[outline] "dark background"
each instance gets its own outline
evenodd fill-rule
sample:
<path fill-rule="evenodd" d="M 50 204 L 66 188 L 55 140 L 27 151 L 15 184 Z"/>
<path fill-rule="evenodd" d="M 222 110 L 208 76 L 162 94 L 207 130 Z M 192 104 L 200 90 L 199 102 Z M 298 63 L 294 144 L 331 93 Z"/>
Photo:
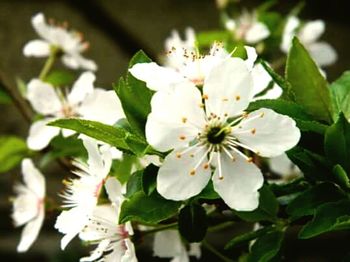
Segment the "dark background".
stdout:
<path fill-rule="evenodd" d="M 0 0 L 0 67 L 10 80 L 20 76 L 26 82 L 38 74 L 44 62 L 42 59 L 26 58 L 22 55 L 22 47 L 28 41 L 37 37 L 30 23 L 31 16 L 41 11 L 48 17 L 52 17 L 57 21 L 68 21 L 71 26 L 83 32 L 91 47 L 85 56 L 96 61 L 99 67 L 97 74 L 97 86 L 108 88 L 125 72 L 129 60 L 134 53 L 141 48 L 154 58 L 163 50 L 163 42 L 173 28 L 181 30 L 190 25 L 197 31 L 217 29 L 219 25 L 219 15 L 213 0 L 79 0 L 54 1 L 34 0 Z M 0 175 L 0 261 L 77 261 L 81 254 L 86 254 L 78 240 L 71 244 L 64 253 L 59 250 L 60 235 L 53 229 L 56 213 L 49 214 L 38 239 L 29 252 L 23 255 L 17 255 L 15 251 L 21 229 L 14 229 L 9 216 L 11 208 L 8 198 L 13 194 L 12 187 L 14 182 L 21 179 L 18 170 Z M 323 19 L 328 24 L 324 38 L 336 48 L 339 58 L 338 63 L 326 69 L 329 79 L 333 80 L 350 67 L 350 21 L 347 0 L 328 1 L 309 0 L 300 16 L 307 19 Z M 349 233 L 330 234 L 314 240 L 302 241 L 295 241 L 295 231 L 288 232 L 286 253 L 289 261 L 337 261 L 349 251 Z M 29 126 L 12 105 L 0 105 L 0 134 L 12 134 L 26 137 Z M 56 198 L 56 192 L 63 188 L 60 182 L 68 174 L 57 166 L 53 166 L 43 171 L 48 177 L 49 196 Z M 222 246 L 232 235 L 220 233 L 211 235 L 214 245 Z M 282 1 L 276 8 L 285 14 L 299 1 Z M 264 1 L 242 0 L 249 9 Z M 159 261 L 142 252 L 139 261 Z M 217 259 L 206 253 L 204 261 L 217 261 Z M 149 246 L 152 240 L 145 238 L 143 247 Z"/>

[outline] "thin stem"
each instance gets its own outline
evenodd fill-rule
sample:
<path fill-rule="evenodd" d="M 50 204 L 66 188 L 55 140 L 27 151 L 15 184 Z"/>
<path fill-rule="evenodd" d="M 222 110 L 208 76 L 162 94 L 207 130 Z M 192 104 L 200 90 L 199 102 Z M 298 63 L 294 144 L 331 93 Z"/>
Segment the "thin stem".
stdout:
<path fill-rule="evenodd" d="M 59 49 L 56 47 L 51 47 L 50 54 L 44 65 L 44 66 L 41 71 L 39 76 L 40 80 L 44 81 L 44 80 L 50 71 L 54 64 L 56 59 L 59 52 Z"/>
<path fill-rule="evenodd" d="M 205 240 L 203 240 L 202 243 L 204 247 L 214 254 L 223 261 L 226 262 L 231 262 L 234 261 L 224 255 L 215 248 Z"/>
<path fill-rule="evenodd" d="M 227 221 L 225 222 L 224 222 L 214 226 L 208 228 L 208 232 L 214 232 L 222 230 L 226 228 L 230 227 L 236 223 L 233 221 Z"/>
<path fill-rule="evenodd" d="M 169 229 L 176 228 L 178 226 L 177 222 L 174 223 L 162 226 L 160 226 L 156 228 L 146 231 L 143 231 L 143 234 L 146 235 L 155 233 L 161 231 Z"/>

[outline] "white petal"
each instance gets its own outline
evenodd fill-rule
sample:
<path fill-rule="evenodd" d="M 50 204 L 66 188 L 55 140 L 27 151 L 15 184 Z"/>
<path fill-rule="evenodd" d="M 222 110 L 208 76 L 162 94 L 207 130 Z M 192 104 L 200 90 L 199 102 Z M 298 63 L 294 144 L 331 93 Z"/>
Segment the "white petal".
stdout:
<path fill-rule="evenodd" d="M 178 231 L 174 230 L 166 230 L 164 231 L 158 232 L 154 235 L 153 250 L 153 256 L 157 256 L 161 258 L 169 258 L 174 257 L 180 255 L 182 251 L 184 248 L 179 234 Z"/>
<path fill-rule="evenodd" d="M 249 162 L 238 154 L 232 153 L 234 160 L 224 153 L 220 154 L 221 168 L 221 174 L 223 179 L 219 178 L 220 169 L 218 164 L 217 166 L 212 179 L 213 181 L 214 189 L 229 207 L 238 211 L 251 211 L 257 208 L 259 203 L 259 194 L 258 190 L 263 186 L 263 176 L 260 170 L 254 164 Z"/>
<path fill-rule="evenodd" d="M 248 68 L 253 68 L 255 62 L 258 56 L 255 48 L 254 47 L 246 46 L 245 45 L 245 49 L 247 54 L 247 59 L 245 61 L 247 64 Z"/>
<path fill-rule="evenodd" d="M 293 164 L 293 162 L 288 158 L 286 154 L 282 154 L 282 155 L 274 157 L 269 159 L 269 164 L 272 171 L 282 176 L 289 176 L 294 174 L 301 173 L 301 172 L 297 166 Z"/>
<path fill-rule="evenodd" d="M 300 40 L 303 44 L 307 45 L 316 41 L 319 39 L 324 32 L 325 30 L 325 25 L 324 21 L 320 20 L 314 20 L 316 21 L 311 21 L 306 23 L 300 30 L 298 34 Z"/>
<path fill-rule="evenodd" d="M 103 254 L 106 250 L 110 244 L 110 240 L 106 239 L 104 240 L 102 240 L 98 245 L 95 250 L 92 251 L 89 257 L 84 257 L 80 259 L 80 262 L 90 262 L 95 261 L 103 256 Z"/>
<path fill-rule="evenodd" d="M 248 107 L 251 96 L 253 85 L 253 80 L 249 70 L 244 60 L 237 58 L 229 58 L 214 68 L 213 68 L 204 83 L 203 93 L 206 98 L 205 102 L 207 115 L 213 113 L 224 118 L 224 115 L 233 116 L 240 114 L 245 109 Z"/>
<path fill-rule="evenodd" d="M 151 63 L 140 63 L 133 66 L 129 71 L 134 77 L 142 81 L 146 82 L 147 87 L 152 90 L 156 91 L 168 88 L 173 84 L 182 82 L 185 79 L 181 75 L 174 70 L 169 68 L 162 67 L 153 62 Z"/>
<path fill-rule="evenodd" d="M 13 204 L 13 212 L 11 217 L 12 217 L 14 224 L 16 227 L 21 226 L 27 223 L 36 217 L 37 217 L 39 210 L 38 211 L 39 204 L 41 201 L 38 197 L 32 190 L 25 186 L 20 184 L 16 184 L 14 188 L 17 195 L 14 199 Z"/>
<path fill-rule="evenodd" d="M 17 252 L 26 252 L 37 238 L 43 223 L 45 213 L 43 209 L 41 209 L 37 217 L 35 218 L 26 225 L 23 229 L 20 242 L 17 247 Z"/>
<path fill-rule="evenodd" d="M 124 242 L 125 247 L 126 245 L 126 250 L 123 256 L 122 257 L 121 262 L 137 262 L 136 254 L 134 244 L 129 240 L 131 239 L 125 239 Z M 115 261 L 117 260 L 112 260 Z"/>
<path fill-rule="evenodd" d="M 146 125 L 146 134 L 147 140 L 152 146 L 161 151 L 167 151 L 171 149 L 186 145 L 195 138 L 199 131 L 204 127 L 205 123 L 204 112 L 202 108 L 202 100 L 200 92 L 195 86 L 189 83 L 174 86 L 174 88 L 162 91 L 158 91 L 153 97 L 151 102 L 152 110 L 151 114 L 149 114 Z"/>
<path fill-rule="evenodd" d="M 300 24 L 300 22 L 298 18 L 294 16 L 292 16 L 288 18 L 288 19 L 285 26 L 282 38 L 281 46 L 281 50 L 286 53 L 288 53 L 290 46 L 292 42 L 293 37 L 296 33 L 296 31 Z"/>
<path fill-rule="evenodd" d="M 39 13 L 34 16 L 33 16 L 31 21 L 33 26 L 35 30 L 38 34 L 40 36 L 44 39 L 46 40 L 50 40 L 50 36 L 52 31 L 51 27 L 46 23 L 44 15 L 41 13 Z"/>
<path fill-rule="evenodd" d="M 201 243 L 190 243 L 190 249 L 188 253 L 190 256 L 194 256 L 198 259 L 200 259 L 201 255 L 201 247 L 200 249 Z"/>
<path fill-rule="evenodd" d="M 29 41 L 24 47 L 23 50 L 23 54 L 28 57 L 32 56 L 37 57 L 45 57 L 49 56 L 50 52 L 50 45 L 48 42 L 41 40 L 31 40 L 33 41 Z"/>
<path fill-rule="evenodd" d="M 55 120 L 55 118 L 45 118 L 45 119 L 37 121 L 32 124 L 30 128 L 29 133 L 27 140 L 27 144 L 30 149 L 35 150 L 40 150 L 44 148 L 49 144 L 52 139 L 53 138 L 59 134 L 60 130 L 59 128 L 50 126 L 47 126 L 48 123 Z"/>
<path fill-rule="evenodd" d="M 84 119 L 96 121 L 111 125 L 115 123 L 120 119 L 125 117 L 119 98 L 116 95 L 114 91 L 108 91 L 101 89 L 95 89 L 91 95 L 89 95 L 78 109 L 78 112 L 82 117 Z"/>
<path fill-rule="evenodd" d="M 164 163 L 159 170 L 157 178 L 157 190 L 164 198 L 174 200 L 185 200 L 200 193 L 207 184 L 210 178 L 211 172 L 207 162 L 206 148 L 202 147 L 195 147 L 191 150 L 187 150 L 187 152 L 183 153 L 185 149 L 174 150 L 165 158 Z"/>
<path fill-rule="evenodd" d="M 84 146 L 86 149 L 88 153 L 88 163 L 90 175 L 95 176 L 98 178 L 104 179 L 108 174 L 109 173 L 112 162 L 111 152 L 107 151 L 103 152 L 103 153 L 99 150 L 97 141 L 93 139 L 88 138 L 84 138 L 83 141 Z"/>
<path fill-rule="evenodd" d="M 228 19 L 225 23 L 225 28 L 230 31 L 235 31 L 236 27 L 236 22 L 232 19 Z"/>
<path fill-rule="evenodd" d="M 265 157 L 271 157 L 280 155 L 295 146 L 298 142 L 300 138 L 300 131 L 296 126 L 295 120 L 287 116 L 279 114 L 270 109 L 262 108 L 251 113 L 236 126 L 233 129 L 232 134 L 243 144 L 250 147 L 258 154 Z"/>
<path fill-rule="evenodd" d="M 270 32 L 266 25 L 260 22 L 257 22 L 252 25 L 252 26 L 247 32 L 245 36 L 245 39 L 247 43 L 251 44 L 255 44 L 267 38 L 270 34 Z"/>
<path fill-rule="evenodd" d="M 62 106 L 61 102 L 53 86 L 38 79 L 34 79 L 29 82 L 27 90 L 27 98 L 36 112 L 45 115 L 55 115 L 61 110 Z"/>
<path fill-rule="evenodd" d="M 61 213 L 57 218 L 55 225 L 55 227 L 60 233 L 65 234 L 61 241 L 61 249 L 64 250 L 65 248 L 72 239 L 82 231 L 82 230 L 87 224 L 89 220 L 89 214 L 91 210 L 87 210 L 83 208 L 76 207 L 66 211 L 62 211 Z"/>
<path fill-rule="evenodd" d="M 76 105 L 84 101 L 85 98 L 89 95 L 93 93 L 94 89 L 94 88 L 93 84 L 96 78 L 94 74 L 91 72 L 83 72 L 78 79 L 74 84 L 71 91 L 68 95 L 68 100 L 71 106 L 72 105 Z"/>
<path fill-rule="evenodd" d="M 62 130 L 62 134 L 64 138 L 66 138 L 70 136 L 71 136 L 76 133 L 74 130 L 66 129 L 60 129 Z"/>
<path fill-rule="evenodd" d="M 44 198 L 45 194 L 45 179 L 41 172 L 35 167 L 31 159 L 23 159 L 21 165 L 23 177 L 25 182 L 29 189 L 33 191 L 39 198 Z"/>
<path fill-rule="evenodd" d="M 96 71 L 98 67 L 97 67 L 96 63 L 92 60 L 87 59 L 83 57 L 77 52 L 78 53 L 70 54 L 66 54 L 62 56 L 62 62 L 68 67 L 72 69 L 81 69 L 85 70 Z"/>
<path fill-rule="evenodd" d="M 333 64 L 337 61 L 338 56 L 334 48 L 329 44 L 325 42 L 318 42 L 312 44 L 307 47 L 312 57 L 319 66 L 327 66 Z"/>
<path fill-rule="evenodd" d="M 113 203 L 115 203 L 118 205 L 120 205 L 121 200 L 123 199 L 122 190 L 122 186 L 118 180 L 114 177 L 109 177 L 106 182 L 105 184 L 105 188 L 107 192 L 109 200 Z"/>

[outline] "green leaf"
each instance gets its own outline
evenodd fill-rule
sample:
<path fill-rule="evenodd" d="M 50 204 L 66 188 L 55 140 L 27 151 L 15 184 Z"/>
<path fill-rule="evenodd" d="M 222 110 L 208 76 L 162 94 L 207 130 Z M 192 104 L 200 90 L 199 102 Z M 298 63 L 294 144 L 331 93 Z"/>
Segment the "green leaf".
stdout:
<path fill-rule="evenodd" d="M 207 230 L 207 218 L 205 210 L 201 205 L 196 204 L 192 204 L 186 206 L 180 210 L 178 224 L 179 231 L 182 236 L 189 242 L 199 242 L 203 240 L 206 234 Z"/>
<path fill-rule="evenodd" d="M 119 223 L 125 223 L 128 221 L 138 221 L 143 223 L 156 224 L 173 216 L 176 214 L 182 203 L 183 202 L 178 202 L 167 200 L 163 198 L 155 191 L 148 197 L 143 191 L 139 191 L 131 196 L 129 199 L 124 201 L 122 205 L 119 219 Z"/>
<path fill-rule="evenodd" d="M 123 184 L 127 182 L 132 174 L 133 171 L 139 160 L 138 159 L 135 155 L 132 155 L 124 153 L 122 159 L 118 159 L 113 161 L 111 171 L 110 170 L 111 175 L 115 177 Z"/>
<path fill-rule="evenodd" d="M 194 197 L 194 199 L 206 199 L 210 200 L 219 199 L 220 197 L 216 191 L 214 189 L 213 185 L 212 180 L 210 180 L 207 185 L 201 192 L 201 193 Z"/>
<path fill-rule="evenodd" d="M 76 119 L 59 119 L 48 124 L 50 125 L 73 130 L 109 144 L 123 151 L 131 152 L 139 156 L 141 156 L 145 154 L 149 147 L 146 141 L 136 135 L 131 133 L 125 129 L 120 127 L 107 125 L 97 122 L 88 120 Z M 132 144 L 138 146 L 130 146 L 131 142 Z"/>
<path fill-rule="evenodd" d="M 274 222 L 276 219 L 277 213 L 279 208 L 277 199 L 267 185 L 265 185 L 259 190 L 260 194 L 259 201 L 259 205 L 257 209 L 253 211 L 234 211 L 234 213 L 242 219 L 249 222 L 258 222 L 262 220 Z"/>
<path fill-rule="evenodd" d="M 312 115 L 317 119 L 331 122 L 333 114 L 329 88 L 327 82 L 320 72 L 318 67 L 309 54 L 296 37 L 294 37 L 292 46 L 288 55 L 286 70 L 286 79 L 291 85 L 291 89 L 295 96 L 295 101 L 304 107 Z"/>
<path fill-rule="evenodd" d="M 206 31 L 196 34 L 196 41 L 199 48 L 205 47 L 209 47 L 214 43 L 219 41 L 221 42 L 225 42 L 229 40 L 232 36 L 229 32 L 225 31 Z"/>
<path fill-rule="evenodd" d="M 250 262 L 265 262 L 269 261 L 275 257 L 278 253 L 281 247 L 283 239 L 284 239 L 284 232 L 278 231 L 273 231 L 264 235 L 256 240 L 256 241 L 251 248 L 251 251 L 248 257 L 247 261 Z"/>
<path fill-rule="evenodd" d="M 154 92 L 147 88 L 146 83 L 135 78 L 128 72 L 125 80 L 121 77 L 117 85 L 114 85 L 114 88 L 120 100 L 125 114 L 131 127 L 140 135 L 144 137 L 144 133 L 147 117 L 151 110 L 150 102 Z M 129 68 L 138 63 L 145 63 L 152 62 L 143 51 L 138 51 L 131 60 L 129 64 Z"/>
<path fill-rule="evenodd" d="M 303 177 L 301 177 L 285 183 L 274 183 L 269 185 L 269 186 L 271 190 L 277 197 L 302 192 L 307 189 L 309 188 L 309 184 L 307 183 Z"/>
<path fill-rule="evenodd" d="M 29 155 L 29 151 L 26 145 L 26 143 L 23 139 L 13 136 L 1 136 L 0 139 L 0 173 L 3 173 L 8 171 L 17 166 L 21 161 L 21 160 Z"/>
<path fill-rule="evenodd" d="M 5 92 L 6 91 L 2 89 L 0 85 L 0 104 L 10 104 L 12 101 L 11 97 Z"/>
<path fill-rule="evenodd" d="M 324 204 L 317 208 L 313 220 L 306 224 L 299 233 L 299 238 L 306 239 L 314 237 L 324 233 L 333 231 L 340 230 L 350 229 L 350 200 L 341 200 L 341 201 L 329 203 Z"/>
<path fill-rule="evenodd" d="M 64 87 L 69 86 L 73 83 L 75 79 L 75 75 L 69 72 L 70 71 L 60 70 L 57 70 L 50 72 L 46 77 L 44 81 L 47 82 L 56 87 Z"/>
<path fill-rule="evenodd" d="M 231 249 L 235 247 L 240 245 L 245 244 L 259 237 L 264 235 L 269 232 L 273 231 L 275 229 L 271 226 L 267 226 L 257 230 L 250 231 L 250 232 L 239 235 L 230 240 L 225 246 L 225 249 Z"/>
<path fill-rule="evenodd" d="M 304 216 L 313 215 L 316 208 L 325 203 L 330 202 L 335 202 L 340 200 L 344 198 L 344 195 L 338 187 L 331 183 L 326 182 L 326 183 L 319 184 L 305 191 L 295 198 L 287 207 L 286 212 L 291 216 L 293 220 Z"/>
<path fill-rule="evenodd" d="M 341 112 L 343 112 L 345 116 L 346 119 L 350 119 L 350 71 L 345 71 L 342 76 L 330 85 L 330 89 L 333 106 L 337 115 Z"/>
<path fill-rule="evenodd" d="M 350 188 L 350 181 L 348 176 L 346 172 L 342 167 L 342 166 L 338 164 L 339 165 L 335 165 L 332 171 L 333 171 L 334 179 L 335 177 L 335 182 L 338 184 L 343 188 L 347 190 L 349 190 Z"/>
<path fill-rule="evenodd" d="M 142 177 L 142 188 L 144 193 L 149 196 L 150 195 L 155 191 L 156 187 L 156 183 L 157 175 L 159 169 L 160 168 L 152 164 L 150 164 L 144 169 Z"/>
<path fill-rule="evenodd" d="M 337 122 L 327 129 L 325 137 L 324 146 L 325 153 L 327 158 L 331 160 L 333 164 L 340 164 L 348 172 L 350 172 L 350 125 L 346 118 L 341 113 L 337 121 Z"/>
<path fill-rule="evenodd" d="M 125 196 L 129 198 L 133 196 L 136 193 L 142 190 L 142 179 L 143 171 L 136 171 L 130 176 L 127 182 L 126 188 L 126 192 Z"/>

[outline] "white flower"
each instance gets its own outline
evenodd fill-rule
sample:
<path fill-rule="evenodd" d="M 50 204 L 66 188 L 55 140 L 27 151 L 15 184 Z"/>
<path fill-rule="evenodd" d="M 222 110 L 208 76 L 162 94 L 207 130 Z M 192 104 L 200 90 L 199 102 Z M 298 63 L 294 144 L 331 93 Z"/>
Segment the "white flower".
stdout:
<path fill-rule="evenodd" d="M 188 252 L 181 239 L 178 231 L 174 230 L 166 230 L 162 231 L 156 233 L 154 237 L 153 255 L 162 258 L 172 258 L 171 262 L 189 262 L 190 260 L 189 256 L 195 256 L 198 260 L 201 256 L 200 243 L 194 243 L 190 244 L 190 249 Z"/>
<path fill-rule="evenodd" d="M 60 129 L 55 127 L 47 126 L 47 123 L 59 118 L 80 117 L 84 119 L 99 121 L 106 124 L 113 124 L 119 119 L 124 117 L 120 102 L 113 91 L 108 91 L 98 88 L 94 88 L 93 83 L 95 79 L 95 75 L 90 72 L 84 72 L 74 84 L 70 92 L 66 96 L 62 89 L 54 88 L 53 86 L 38 79 L 32 79 L 28 85 L 27 98 L 36 112 L 44 116 L 41 120 L 34 122 L 30 128 L 29 135 L 27 141 L 28 147 L 33 150 L 40 150 L 46 147 L 54 137 L 59 134 Z M 68 130 L 63 130 L 63 135 L 68 136 L 74 134 L 74 131 Z"/>
<path fill-rule="evenodd" d="M 164 65 L 175 69 L 180 68 L 189 60 L 185 57 L 189 55 L 188 54 L 197 52 L 196 45 L 196 38 L 194 30 L 191 28 L 187 28 L 185 32 L 185 40 L 182 40 L 179 35 L 178 31 L 173 30 L 170 37 L 165 40 L 165 50 L 167 55 L 165 60 Z"/>
<path fill-rule="evenodd" d="M 231 19 L 227 20 L 225 25 L 228 30 L 234 33 L 236 40 L 242 40 L 248 44 L 256 44 L 261 41 L 265 39 L 270 36 L 270 31 L 264 23 L 258 21 L 256 13 L 251 14 L 246 11 L 244 11 L 240 17 L 235 20 Z"/>
<path fill-rule="evenodd" d="M 288 180 L 288 179 L 301 176 L 302 174 L 301 170 L 290 160 L 286 154 L 282 154 L 282 155 L 274 157 L 269 159 L 269 165 L 271 170 L 275 173 L 281 176 L 282 180 Z"/>
<path fill-rule="evenodd" d="M 142 81 L 146 82 L 147 87 L 156 91 L 170 88 L 172 85 L 183 82 L 191 82 L 197 85 L 201 85 L 211 70 L 211 69 L 224 60 L 230 58 L 230 56 L 220 44 L 214 44 L 209 53 L 205 56 L 201 55 L 194 51 L 179 49 L 170 50 L 172 59 L 176 59 L 184 61 L 177 66 L 179 67 L 166 67 L 160 66 L 153 62 L 149 63 L 138 63 L 128 70 L 136 78 Z"/>
<path fill-rule="evenodd" d="M 164 160 L 164 164 L 160 167 L 157 179 L 157 190 L 165 198 L 175 200 L 185 200 L 200 193 L 207 184 L 211 176 L 211 165 L 216 167 L 212 178 L 215 190 L 230 207 L 237 210 L 254 210 L 258 205 L 258 189 L 263 185 L 263 177 L 259 169 L 252 163 L 251 158 L 241 152 L 245 149 L 265 157 L 271 157 L 279 155 L 296 145 L 300 137 L 300 131 L 295 125 L 295 121 L 286 116 L 278 114 L 272 110 L 263 108 L 248 114 L 243 112 L 248 106 L 252 96 L 253 79 L 245 61 L 238 58 L 226 59 L 220 64 L 212 69 L 205 81 L 202 90 L 203 94 L 192 84 L 187 82 L 172 88 L 157 92 L 153 97 L 151 102 L 152 110 L 148 117 L 146 125 L 146 134 L 147 140 L 154 148 L 164 152 L 174 149 Z"/>
<path fill-rule="evenodd" d="M 18 195 L 14 200 L 12 217 L 16 227 L 26 224 L 22 232 L 20 243 L 17 247 L 17 252 L 23 252 L 27 251 L 36 239 L 42 226 L 45 214 L 44 200 L 45 196 L 45 179 L 38 169 L 36 169 L 33 163 L 30 159 L 24 159 L 22 162 L 22 172 L 25 185 L 16 185 L 15 190 Z"/>
<path fill-rule="evenodd" d="M 253 79 L 253 89 L 252 93 L 253 97 L 253 100 L 266 99 L 274 99 L 279 98 L 282 94 L 283 90 L 278 84 L 274 83 L 271 89 L 267 90 L 265 94 L 260 94 L 267 88 L 271 81 L 273 81 L 271 77 L 268 73 L 260 63 L 255 63 L 258 56 L 256 51 L 254 47 L 246 46 L 245 45 L 245 49 L 247 54 L 247 59 L 245 60 L 247 65 L 251 70 L 252 75 Z"/>
<path fill-rule="evenodd" d="M 310 54 L 319 66 L 327 66 L 332 64 L 336 62 L 337 58 L 337 54 L 334 48 L 329 44 L 323 41 L 318 41 L 321 36 L 325 30 L 325 25 L 324 21 L 320 20 L 316 20 L 308 22 L 302 25 L 299 19 L 294 16 L 288 17 L 288 19 L 284 29 L 282 41 L 281 46 L 281 50 L 286 53 L 288 53 L 290 47 L 294 36 L 297 36 L 301 42 L 310 53 Z"/>
<path fill-rule="evenodd" d="M 61 244 L 61 248 L 64 249 L 69 242 L 81 231 L 88 222 L 96 206 L 101 189 L 110 170 L 112 161 L 110 151 L 100 152 L 98 145 L 94 139 L 84 139 L 83 142 L 88 154 L 88 159 L 87 164 L 82 162 L 76 161 L 75 166 L 79 169 L 73 172 L 80 178 L 68 180 L 67 183 L 67 190 L 61 195 L 63 198 L 63 207 L 71 209 L 63 211 L 58 217 L 55 226 L 55 228 L 65 235 L 62 239 Z"/>
<path fill-rule="evenodd" d="M 86 59 L 80 55 L 81 53 L 86 50 L 89 46 L 87 42 L 83 42 L 82 35 L 81 33 L 74 31 L 68 31 L 62 26 L 57 26 L 46 23 L 43 13 L 39 13 L 32 18 L 32 24 L 36 32 L 43 39 L 32 40 L 25 45 L 23 52 L 25 56 L 44 57 L 49 56 L 52 48 L 58 48 L 60 52 L 63 52 L 62 59 L 63 63 L 68 67 L 74 69 L 82 68 L 82 69 L 95 71 L 97 69 L 97 65 L 91 60 Z"/>
<path fill-rule="evenodd" d="M 88 223 L 80 233 L 79 236 L 83 241 L 86 241 L 90 244 L 97 244 L 97 248 L 92 252 L 90 256 L 80 259 L 81 262 L 95 261 L 116 262 L 114 261 L 129 262 L 136 262 L 137 260 L 135 252 L 134 245 L 128 237 L 134 233 L 130 224 L 131 223 L 118 225 L 119 211 L 120 206 L 123 200 L 122 193 L 122 187 L 116 178 L 109 178 L 106 182 L 105 186 L 112 205 L 100 205 L 95 207 L 91 217 L 90 218 Z"/>

